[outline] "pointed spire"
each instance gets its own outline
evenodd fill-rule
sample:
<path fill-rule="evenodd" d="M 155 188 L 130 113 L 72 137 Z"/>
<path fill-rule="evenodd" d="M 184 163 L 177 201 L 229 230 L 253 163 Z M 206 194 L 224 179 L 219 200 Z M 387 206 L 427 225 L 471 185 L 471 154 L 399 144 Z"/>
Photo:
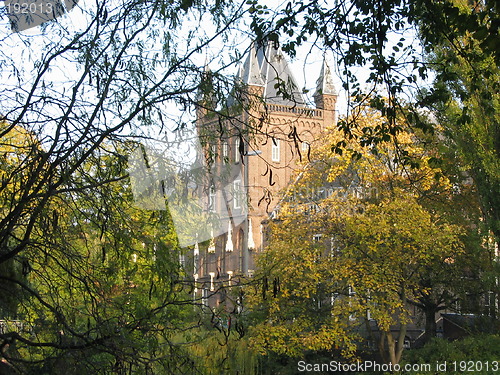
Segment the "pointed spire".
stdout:
<path fill-rule="evenodd" d="M 229 222 L 228 227 L 228 235 L 226 243 L 226 252 L 231 252 L 235 249 L 233 248 L 232 233 L 232 229 L 231 222 Z"/>
<path fill-rule="evenodd" d="M 252 43 L 248 56 L 243 68 L 242 79 L 244 84 L 252 85 L 257 86 L 264 86 L 265 83 L 258 60 L 257 55 L 257 50 L 254 43 Z"/>
<path fill-rule="evenodd" d="M 235 81 L 240 82 L 242 81 L 243 71 L 243 67 L 241 63 L 239 63 L 238 66 L 237 72 L 235 77 Z"/>
<path fill-rule="evenodd" d="M 229 94 L 226 101 L 226 105 L 228 108 L 233 106 L 234 105 L 238 104 L 239 101 L 238 101 L 237 97 L 239 97 L 239 93 L 237 91 L 243 81 L 244 70 L 243 64 L 239 63 L 238 66 L 237 72 L 235 76 L 234 77 L 234 85 Z"/>
<path fill-rule="evenodd" d="M 266 102 L 292 106 L 305 106 L 306 102 L 294 76 L 282 51 L 278 44 L 267 41 L 263 43 L 259 44 L 252 42 L 247 58 L 241 70 L 238 71 L 237 80 L 246 85 L 255 86 L 264 88 L 263 97 Z M 279 90 L 276 83 L 282 83 L 286 86 L 280 85 Z M 229 105 L 233 104 L 233 99 L 229 99 Z"/>
<path fill-rule="evenodd" d="M 314 96 L 323 95 L 337 95 L 337 94 L 333 80 L 331 69 L 325 57 L 324 56 L 322 66 L 319 77 L 317 81 L 317 87 Z"/>
<path fill-rule="evenodd" d="M 211 88 L 212 84 L 212 73 L 210 68 L 206 60 L 205 61 L 203 71 L 198 89 L 197 96 L 197 100 L 201 100 L 207 97 L 207 88 Z"/>

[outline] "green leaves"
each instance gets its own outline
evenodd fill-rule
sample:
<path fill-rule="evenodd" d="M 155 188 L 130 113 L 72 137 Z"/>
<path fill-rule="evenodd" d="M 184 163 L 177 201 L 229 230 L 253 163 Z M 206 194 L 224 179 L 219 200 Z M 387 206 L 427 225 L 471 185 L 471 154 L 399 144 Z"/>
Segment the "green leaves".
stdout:
<path fill-rule="evenodd" d="M 254 345 L 266 351 L 295 356 L 308 350 L 327 350 L 330 354 L 341 348 L 346 356 L 353 355 L 358 348 L 354 342 L 368 339 L 357 335 L 368 311 L 381 331 L 381 339 L 387 341 L 387 360 L 397 361 L 402 352 L 391 335 L 391 327 L 398 326 L 403 333 L 411 319 L 410 308 L 412 304 L 424 309 L 430 306 L 445 306 L 455 296 L 474 287 L 463 281 L 461 274 L 470 267 L 469 259 L 479 260 L 475 255 L 477 243 L 465 244 L 465 234 L 478 208 L 466 196 L 467 189 L 459 178 L 451 185 L 450 180 L 455 172 L 448 169 L 455 161 L 440 153 L 444 146 L 435 133 L 407 127 L 397 116 L 392 135 L 384 125 L 385 119 L 379 114 L 386 104 L 382 97 L 373 97 L 371 103 L 376 109 L 366 106 L 351 117 L 339 120 L 339 127 L 326 133 L 322 144 L 313 150 L 300 175 L 280 203 L 279 221 L 272 223 L 268 249 L 260 256 L 259 265 L 262 277 L 271 280 L 276 277 L 280 279 L 280 294 L 261 296 L 261 290 L 246 293 L 251 310 L 260 312 L 252 320 Z M 426 126 L 424 119 L 411 112 L 406 120 Z M 383 140 L 361 144 L 360 139 L 368 138 L 378 134 Z M 282 343 L 294 341 L 292 354 Z M 315 195 L 315 189 L 329 193 Z M 266 333 L 275 332 L 271 339 Z"/>

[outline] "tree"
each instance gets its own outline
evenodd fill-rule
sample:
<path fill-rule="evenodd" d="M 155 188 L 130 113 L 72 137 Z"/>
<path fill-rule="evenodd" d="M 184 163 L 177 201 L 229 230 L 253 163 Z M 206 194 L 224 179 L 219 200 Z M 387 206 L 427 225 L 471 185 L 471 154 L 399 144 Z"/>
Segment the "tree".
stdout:
<path fill-rule="evenodd" d="M 11 195 L 18 196 L 19 192 L 12 189 L 18 182 L 19 175 L 16 173 L 24 158 L 32 152 L 36 148 L 35 137 L 21 128 L 15 128 L 3 140 L 2 155 L 2 168 L 0 172 L 0 178 L 3 186 L 2 193 L 0 200 L 2 203 L 7 202 L 12 199 Z M 18 301 L 17 297 L 22 291 L 16 283 L 5 280 L 1 283 L 0 312 L 3 319 L 13 319 L 17 316 Z M 23 281 L 29 272 L 29 264 L 25 258 L 21 258 L 17 260 L 10 259 L 0 265 L 0 274 L 12 278 L 18 277 Z M 8 125 L 3 120 L 0 124 L 2 128 Z M 2 214 L 5 214 L 5 208 L 2 208 Z M 6 194 L 7 189 L 10 193 Z"/>
<path fill-rule="evenodd" d="M 71 27 L 63 23 L 49 23 L 35 41 L 44 47 L 40 51 L 30 50 L 29 61 L 22 63 L 13 58 L 8 45 L 1 49 L 6 84 L 2 92 L 2 113 L 9 125 L 2 128 L 2 138 L 19 125 L 35 135 L 41 147 L 26 160 L 26 180 L 23 186 L 23 198 L 13 204 L 9 214 L 2 218 L 0 239 L 5 244 L 13 227 L 29 215 L 27 230 L 13 247 L 3 249 L 0 261 L 6 261 L 23 251 L 29 239 L 31 229 L 39 216 L 39 212 L 50 198 L 67 189 L 73 175 L 86 159 L 99 152 L 105 139 L 119 141 L 127 136 L 148 137 L 148 131 L 165 132 L 172 112 L 167 104 L 184 106 L 193 110 L 203 68 L 192 61 L 212 41 L 227 34 L 245 10 L 236 8 L 233 14 L 227 7 L 211 8 L 206 4 L 146 2 L 125 2 L 117 7 L 103 1 L 94 7 L 80 10 L 90 19 L 83 25 Z M 197 14 L 209 17 L 220 30 L 212 35 L 191 36 L 185 49 L 178 44 L 183 38 L 174 36 L 175 30 L 185 27 L 198 28 L 189 24 L 189 18 Z M 52 72 L 64 68 L 69 70 L 63 80 Z M 181 128 L 185 120 L 181 118 L 175 125 Z M 9 77 L 10 72 L 15 75 L 17 82 L 13 82 Z M 27 208 L 34 203 L 40 210 Z M 37 175 L 37 180 L 30 179 L 30 175 Z M 224 12 L 229 12 L 230 16 L 227 20 Z M 179 16 L 187 12 L 185 19 Z M 20 35 L 21 41 L 28 38 Z"/>
<path fill-rule="evenodd" d="M 500 235 L 499 230 L 500 214 L 497 209 L 500 205 L 498 200 L 500 180 L 499 170 L 500 162 L 500 135 L 498 126 L 500 105 L 498 94 L 499 68 L 497 59 L 487 53 L 489 46 L 493 43 L 487 31 L 496 22 L 483 14 L 488 10 L 487 4 L 477 4 L 476 9 L 471 9 L 457 0 L 455 11 L 468 21 L 477 17 L 476 12 L 483 18 L 474 34 L 467 33 L 451 41 L 444 39 L 439 39 L 430 53 L 429 61 L 433 64 L 436 75 L 434 87 L 422 95 L 420 105 L 429 107 L 434 110 L 440 123 L 445 127 L 449 136 L 454 142 L 460 157 L 467 163 L 468 171 L 475 182 L 481 198 L 483 214 L 488 226 L 498 241 Z M 454 28 L 460 28 L 457 24 Z"/>
<path fill-rule="evenodd" d="M 429 132 L 437 129 L 432 122 L 424 121 L 423 113 L 430 111 L 449 131 L 449 136 L 455 140 L 458 150 L 469 164 L 469 172 L 477 186 L 482 201 L 483 213 L 489 228 L 499 242 L 498 225 L 498 185 L 499 146 L 498 121 L 498 70 L 500 59 L 498 3 L 490 0 L 478 1 L 447 0 L 443 1 L 414 1 L 389 0 L 354 2 L 338 1 L 334 3 L 291 1 L 282 8 L 265 12 L 259 7 L 254 7 L 252 28 L 257 36 L 281 39 L 285 50 L 294 56 L 298 47 L 309 41 L 325 51 L 333 51 L 344 79 L 343 87 L 351 98 L 349 109 L 368 104 L 379 111 L 385 119 L 378 128 L 362 133 L 354 115 L 339 123 L 339 128 L 345 132 L 345 140 L 357 139 L 360 144 L 378 144 L 394 138 L 400 130 L 401 114 L 405 115 L 406 125 Z M 367 67 L 370 73 L 364 84 L 354 71 L 354 67 Z M 436 86 L 429 91 L 429 83 L 435 74 Z"/>
<path fill-rule="evenodd" d="M 126 165 L 118 145 L 114 156 L 112 143 L 106 142 L 102 147 L 102 154 L 97 158 L 88 158 L 72 177 L 73 189 L 61 192 L 43 208 L 40 221 L 33 228 L 28 245 L 20 257 L 14 257 L 12 261 L 22 272 L 0 273 L 1 285 L 16 285 L 15 314 L 11 317 L 23 321 L 23 328 L 2 332 L 2 357 L 22 373 L 74 373 L 93 371 L 123 373 L 130 371 L 141 373 L 194 373 L 196 366 L 182 345 L 174 345 L 175 337 L 189 327 L 194 328 L 199 325 L 192 315 L 197 313 L 183 269 L 178 260 L 182 252 L 179 248 L 171 220 L 166 212 L 152 213 L 133 207 L 130 188 L 123 190 L 123 169 Z M 86 186 L 93 186 L 92 191 L 87 191 Z"/>
<path fill-rule="evenodd" d="M 462 297 L 471 285 L 462 278 L 464 270 L 471 270 L 468 260 L 473 253 L 476 261 L 484 258 L 478 249 L 479 241 L 472 241 L 465 247 L 467 236 L 474 236 L 473 221 L 455 220 L 450 207 L 473 220 L 477 209 L 470 205 L 456 206 L 457 196 L 467 193 L 467 185 L 454 184 L 447 176 L 447 170 L 435 165 L 436 150 L 429 147 L 429 135 L 413 133 L 407 129 L 398 133 L 398 149 L 389 142 L 375 146 L 362 147 L 356 142 L 344 145 L 340 156 L 333 147 L 343 136 L 333 129 L 325 136 L 324 145 L 312 151 L 311 161 L 306 164 L 296 183 L 288 189 L 277 212 L 277 221 L 272 224 L 268 250 L 260 257 L 263 281 L 262 289 L 253 291 L 251 301 L 258 322 L 254 332 L 256 345 L 268 351 L 295 356 L 303 354 L 305 350 L 331 350 L 342 347 L 345 355 L 353 355 L 363 335 L 372 331 L 365 319 L 368 310 L 380 330 L 379 350 L 383 358 L 392 363 L 398 363 L 401 358 L 406 326 L 411 320 L 409 310 L 411 303 L 426 312 L 428 334 L 432 335 L 434 314 Z M 382 119 L 369 110 L 357 119 L 361 127 L 377 127 Z M 420 162 L 420 168 L 410 168 L 396 156 L 398 152 Z M 398 327 L 399 338 L 393 337 L 393 327 Z"/>
<path fill-rule="evenodd" d="M 499 188 L 500 184 L 500 130 L 498 126 L 500 105 L 499 96 L 498 14 L 494 13 L 497 6 L 488 2 L 481 2 L 471 5 L 461 1 L 454 1 L 443 5 L 450 15 L 446 25 L 450 30 L 443 38 L 436 38 L 423 26 L 423 38 L 429 42 L 428 59 L 435 72 L 434 85 L 428 90 L 424 90 L 417 105 L 432 110 L 440 124 L 444 127 L 458 158 L 465 164 L 467 172 L 476 185 L 482 212 L 482 220 L 478 223 L 489 246 L 490 256 L 489 272 L 482 276 L 489 285 L 486 298 L 494 300 L 498 299 L 498 265 L 496 261 L 495 248 L 500 240 Z M 484 313 L 497 316 L 496 307 Z M 435 17 L 426 12 L 427 18 Z M 491 51 L 492 46 L 497 50 Z"/>
<path fill-rule="evenodd" d="M 71 14 L 78 23 L 62 17 L 33 29 L 34 35 L 12 33 L 2 37 L 0 52 L 2 87 L 0 92 L 2 121 L 0 130 L 1 152 L 0 278 L 4 289 L 0 319 L 15 319 L 24 322 L 25 330 L 11 328 L 0 334 L 1 357 L 23 372 L 42 373 L 61 372 L 64 363 L 66 372 L 99 372 L 194 373 L 193 360 L 183 346 L 175 344 L 174 336 L 185 329 L 198 327 L 198 301 L 193 301 L 188 282 L 179 263 L 180 251 L 168 212 L 152 213 L 134 208 L 127 172 L 127 156 L 146 139 L 162 140 L 169 129 L 186 129 L 203 102 L 199 97 L 209 93 L 216 98 L 227 97 L 234 80 L 217 70 L 212 73 L 214 85 L 208 88 L 200 84 L 205 73 L 200 58 L 214 43 L 232 49 L 238 22 L 248 9 L 244 4 L 179 1 L 103 1 L 75 6 Z M 239 54 L 223 55 L 222 67 L 232 66 L 241 58 Z M 14 52 L 20 45 L 24 48 L 21 55 Z M 221 108 L 206 108 L 215 112 Z"/>
<path fill-rule="evenodd" d="M 437 289 L 451 287 L 443 280 L 431 279 L 435 275 L 430 276 L 430 269 L 446 268 L 448 263 L 454 262 L 463 253 L 463 246 L 460 242 L 460 229 L 445 222 L 439 222 L 415 202 L 414 198 L 401 193 L 392 201 L 385 201 L 376 206 L 368 206 L 363 214 L 347 218 L 344 231 L 340 233 L 344 243 L 342 253 L 347 260 L 344 272 L 348 282 L 354 289 L 356 299 L 361 299 L 361 305 L 368 309 L 375 320 L 380 331 L 379 350 L 385 360 L 393 364 L 399 363 L 402 356 L 407 324 L 411 321 L 409 309 L 409 301 L 435 293 Z M 426 316 L 426 322 L 435 321 L 435 310 L 430 310 L 430 316 Z M 396 325 L 398 329 L 397 339 L 394 338 L 390 328 Z M 450 265 L 447 271 L 454 271 Z M 432 281 L 427 283 L 429 276 Z"/>

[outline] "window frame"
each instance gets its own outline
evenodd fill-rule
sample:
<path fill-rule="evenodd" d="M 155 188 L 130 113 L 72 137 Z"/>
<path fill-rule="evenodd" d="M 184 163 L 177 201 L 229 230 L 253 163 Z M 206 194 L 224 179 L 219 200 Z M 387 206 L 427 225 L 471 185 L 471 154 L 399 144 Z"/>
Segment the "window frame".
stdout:
<path fill-rule="evenodd" d="M 239 179 L 237 179 L 233 181 L 233 208 L 236 209 L 241 209 L 241 180 Z"/>
<path fill-rule="evenodd" d="M 214 212 L 216 212 L 216 192 L 215 185 L 216 184 L 212 183 L 209 188 L 209 200 L 208 205 L 209 211 Z"/>
<path fill-rule="evenodd" d="M 271 160 L 274 162 L 280 162 L 281 157 L 280 153 L 281 155 L 280 139 L 276 139 L 274 138 L 272 139 L 271 152 Z"/>
<path fill-rule="evenodd" d="M 239 163 L 240 161 L 240 155 L 241 157 L 239 150 L 240 146 L 240 142 L 241 142 L 239 138 L 236 138 L 235 141 L 234 146 L 235 144 L 235 151 L 234 149 L 235 154 L 234 157 L 235 163 Z"/>

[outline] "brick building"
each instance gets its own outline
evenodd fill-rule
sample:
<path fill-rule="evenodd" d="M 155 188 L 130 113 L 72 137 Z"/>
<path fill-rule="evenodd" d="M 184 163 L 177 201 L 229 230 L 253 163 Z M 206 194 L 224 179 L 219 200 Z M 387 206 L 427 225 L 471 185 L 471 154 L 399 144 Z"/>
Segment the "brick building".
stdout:
<path fill-rule="evenodd" d="M 205 197 L 205 211 L 212 211 L 228 218 L 222 225 L 228 227 L 213 233 L 213 239 L 196 245 L 194 252 L 194 277 L 197 282 L 196 296 L 213 308 L 225 299 L 224 294 L 219 292 L 221 286 L 229 286 L 240 281 L 242 277 L 251 277 L 255 268 L 255 256 L 265 247 L 265 225 L 270 213 L 279 201 L 279 194 L 291 181 L 296 171 L 297 161 L 307 156 L 309 147 L 318 139 L 325 128 L 333 126 L 336 120 L 336 91 L 333 83 L 331 70 L 325 60 L 318 75 L 317 86 L 314 96 L 315 106 L 308 106 L 279 47 L 269 44 L 263 47 L 252 46 L 244 64 L 239 72 L 236 84 L 242 88 L 243 96 L 228 99 L 226 112 L 219 110 L 216 116 L 203 105 L 198 111 L 197 127 L 211 170 L 212 180 L 205 184 L 203 193 Z"/>

